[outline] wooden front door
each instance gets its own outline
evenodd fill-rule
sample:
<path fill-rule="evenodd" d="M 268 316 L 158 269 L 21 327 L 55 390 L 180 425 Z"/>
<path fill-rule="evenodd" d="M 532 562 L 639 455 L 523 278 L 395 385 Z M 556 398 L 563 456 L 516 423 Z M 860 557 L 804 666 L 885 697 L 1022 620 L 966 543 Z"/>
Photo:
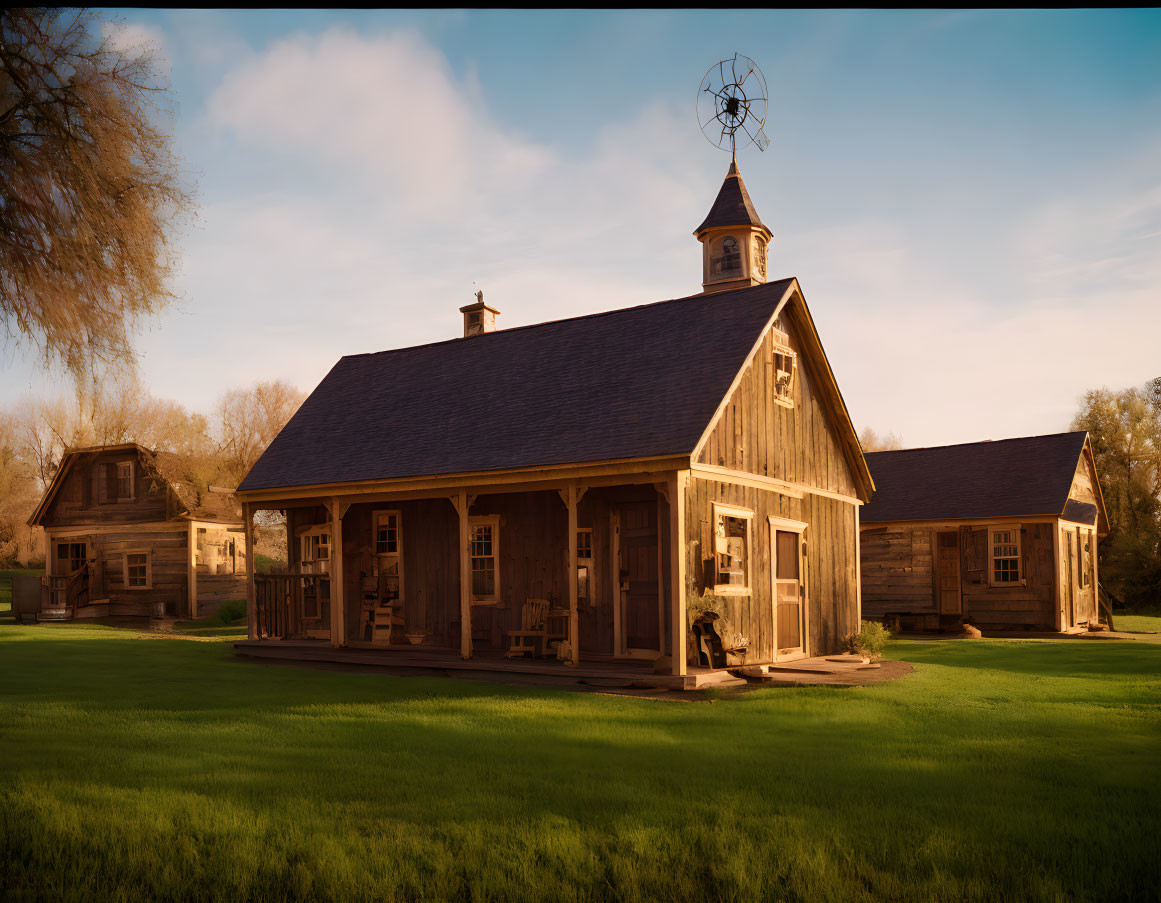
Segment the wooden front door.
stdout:
<path fill-rule="evenodd" d="M 617 651 L 630 653 L 635 650 L 659 652 L 661 633 L 659 601 L 658 504 L 654 502 L 632 502 L 617 505 L 614 517 L 618 532 L 617 561 L 620 604 L 621 642 L 622 648 Z"/>
<path fill-rule="evenodd" d="M 939 610 L 941 614 L 962 614 L 961 580 L 960 571 L 960 554 L 958 536 L 958 531 L 946 531 L 937 533 L 937 578 Z"/>

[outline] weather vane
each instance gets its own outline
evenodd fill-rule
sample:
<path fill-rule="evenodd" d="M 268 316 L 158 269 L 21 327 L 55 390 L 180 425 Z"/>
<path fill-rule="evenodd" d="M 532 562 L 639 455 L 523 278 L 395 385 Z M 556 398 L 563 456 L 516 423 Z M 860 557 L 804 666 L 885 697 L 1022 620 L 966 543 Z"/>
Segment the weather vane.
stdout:
<path fill-rule="evenodd" d="M 738 130 L 743 133 L 741 146 L 745 148 L 751 141 L 763 152 L 770 143 L 763 130 L 767 113 L 767 90 L 764 76 L 752 60 L 736 53 L 732 58 L 719 61 L 709 68 L 701 82 L 697 99 L 697 113 L 700 128 L 710 143 L 735 155 L 738 148 Z"/>

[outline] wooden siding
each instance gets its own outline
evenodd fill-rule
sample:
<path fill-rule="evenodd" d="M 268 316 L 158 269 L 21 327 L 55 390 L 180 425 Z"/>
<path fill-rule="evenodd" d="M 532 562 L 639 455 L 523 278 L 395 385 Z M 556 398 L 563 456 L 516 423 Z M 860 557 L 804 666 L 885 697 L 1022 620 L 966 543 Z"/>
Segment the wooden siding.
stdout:
<path fill-rule="evenodd" d="M 722 613 L 737 630 L 751 639 L 746 663 L 771 663 L 775 658 L 769 515 L 807 523 L 804 534 L 806 567 L 806 599 L 810 655 L 828 654 L 840 651 L 842 637 L 858 631 L 859 619 L 855 544 L 857 540 L 855 505 L 814 495 L 798 499 L 761 489 L 694 477 L 686 493 L 687 573 L 690 592 L 699 596 L 707 588 L 712 590 L 714 561 L 713 503 L 718 502 L 754 511 L 750 571 L 751 594 L 726 596 Z"/>
<path fill-rule="evenodd" d="M 164 603 L 167 616 L 178 617 L 188 613 L 188 572 L 187 535 L 184 531 L 128 525 L 123 528 L 85 535 L 62 537 L 60 541 L 88 542 L 91 565 L 90 600 L 108 599 L 112 603 Z M 147 589 L 130 589 L 125 585 L 124 554 L 130 551 L 146 551 L 150 553 L 151 586 Z"/>
<path fill-rule="evenodd" d="M 933 532 L 929 527 L 871 526 L 863 528 L 861 535 L 861 570 L 864 617 L 881 618 L 892 612 L 938 613 L 934 591 Z"/>
<path fill-rule="evenodd" d="M 793 324 L 784 316 L 782 320 L 791 348 L 798 353 L 792 390 L 793 408 L 774 401 L 774 342 L 772 329 L 764 335 L 761 346 L 739 382 L 698 458 L 698 462 L 757 474 L 852 496 L 856 495 L 856 486 L 849 462 L 839 443 L 831 417 L 816 389 L 817 377 L 803 352 Z"/>
<path fill-rule="evenodd" d="M 1091 464 L 1087 453 L 1083 453 L 1080 457 L 1075 475 L 1069 493 L 1069 498 L 1076 501 L 1099 506 L 1096 490 L 1096 476 Z"/>
<path fill-rule="evenodd" d="M 990 586 L 987 581 L 990 558 L 988 527 L 984 525 L 963 526 L 959 527 L 964 615 L 978 625 L 1025 626 L 1054 629 L 1057 621 L 1053 525 L 1049 523 L 1021 524 L 1021 564 L 1022 586 Z"/>
<path fill-rule="evenodd" d="M 73 461 L 41 521 L 46 528 L 114 524 L 145 523 L 165 520 L 174 513 L 170 490 L 162 480 L 146 473 L 136 450 L 122 450 L 78 455 Z M 115 464 L 126 461 L 134 462 L 134 498 L 98 504 L 97 482 L 100 464 Z"/>
<path fill-rule="evenodd" d="M 1053 536 L 1054 523 L 1026 523 L 1019 525 L 1021 536 L 1021 585 L 992 587 L 989 582 L 990 557 L 988 523 L 955 526 L 959 534 L 962 617 L 981 627 L 1057 629 L 1057 578 Z M 929 525 L 894 524 L 864 527 L 861 532 L 861 561 L 864 616 L 880 619 L 889 613 L 939 614 L 933 587 L 933 528 Z M 960 615 L 949 615 L 944 618 L 959 621 Z"/>

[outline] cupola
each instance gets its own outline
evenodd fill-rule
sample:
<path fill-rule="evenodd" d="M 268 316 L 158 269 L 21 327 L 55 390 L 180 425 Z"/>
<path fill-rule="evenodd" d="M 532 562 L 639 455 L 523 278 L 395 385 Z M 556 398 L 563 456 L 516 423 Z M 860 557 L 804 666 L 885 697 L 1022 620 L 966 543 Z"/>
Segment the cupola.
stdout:
<path fill-rule="evenodd" d="M 710 211 L 694 234 L 703 246 L 703 292 L 707 293 L 747 287 L 764 283 L 766 279 L 767 250 L 773 234 L 760 220 L 741 177 L 735 157 Z"/>
<path fill-rule="evenodd" d="M 460 308 L 460 310 L 464 317 L 464 338 L 494 331 L 496 327 L 496 318 L 500 312 L 486 304 L 483 299 L 483 290 L 476 292 L 476 303 Z"/>

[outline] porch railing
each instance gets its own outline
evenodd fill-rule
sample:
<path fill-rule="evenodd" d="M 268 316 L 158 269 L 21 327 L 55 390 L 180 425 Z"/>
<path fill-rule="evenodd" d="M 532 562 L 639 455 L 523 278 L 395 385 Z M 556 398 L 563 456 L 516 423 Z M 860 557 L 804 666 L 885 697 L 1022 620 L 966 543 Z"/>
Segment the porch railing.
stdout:
<path fill-rule="evenodd" d="M 46 576 L 42 578 L 42 610 L 74 609 L 89 603 L 89 565 L 86 561 L 77 571 L 70 575 Z"/>
<path fill-rule="evenodd" d="M 323 622 L 322 627 L 330 627 L 324 616 L 324 605 L 329 604 L 329 575 L 321 574 L 288 573 L 284 574 L 255 574 L 256 633 L 259 638 L 281 638 L 305 636 L 309 627 Z"/>

